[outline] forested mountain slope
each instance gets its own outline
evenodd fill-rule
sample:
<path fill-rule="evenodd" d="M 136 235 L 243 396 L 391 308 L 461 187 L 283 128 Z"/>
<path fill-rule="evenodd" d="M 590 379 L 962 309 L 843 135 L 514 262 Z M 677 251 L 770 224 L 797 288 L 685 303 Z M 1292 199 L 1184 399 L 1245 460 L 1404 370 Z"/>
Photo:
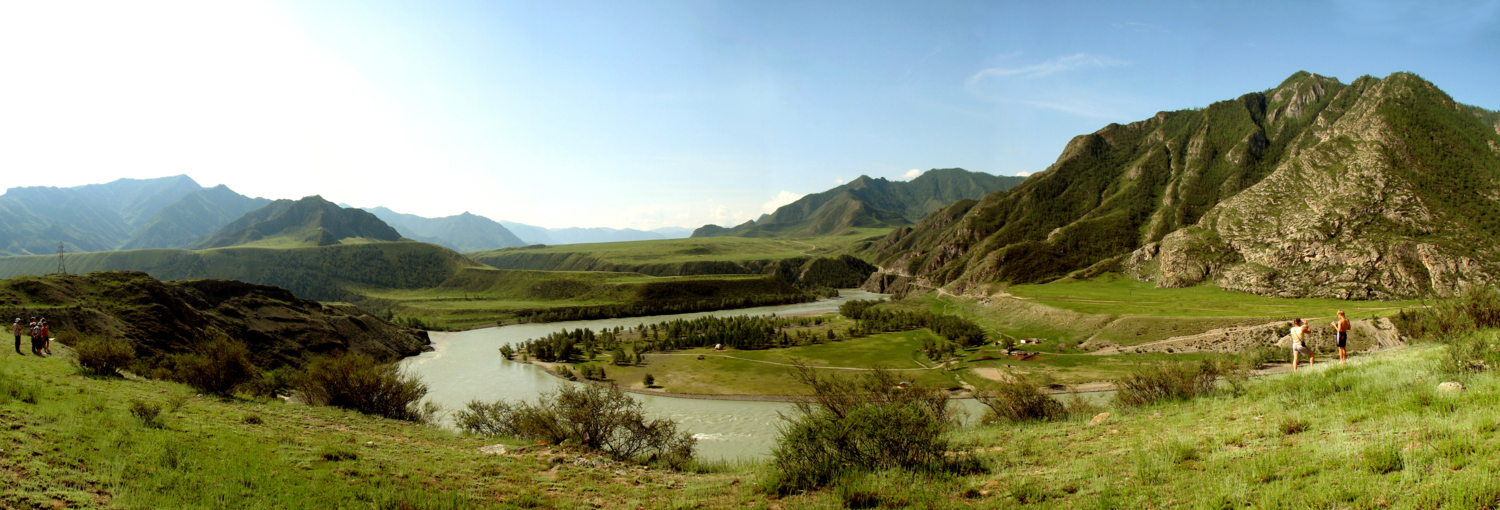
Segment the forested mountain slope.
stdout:
<path fill-rule="evenodd" d="M 1011 190 L 957 203 L 911 227 L 895 230 L 883 241 L 875 260 L 886 272 L 871 279 L 871 286 L 948 285 L 960 292 L 977 285 L 1002 282 L 1044 282 L 1069 275 L 1119 271 L 1169 287 L 1213 282 L 1226 288 L 1268 295 L 1377 299 L 1443 294 L 1492 280 L 1500 272 L 1500 254 L 1493 240 L 1500 234 L 1500 127 L 1494 126 L 1492 112 L 1459 104 L 1421 77 L 1401 72 L 1382 79 L 1363 77 L 1346 86 L 1333 78 L 1298 72 L 1277 87 L 1199 109 L 1159 113 L 1153 118 L 1125 125 L 1112 125 L 1072 140 L 1055 163 Z"/>
<path fill-rule="evenodd" d="M 1019 177 L 1005 177 L 953 168 L 930 170 L 908 182 L 892 181 L 864 176 L 824 192 L 808 195 L 775 211 L 766 217 L 728 229 L 710 225 L 695 231 L 693 237 L 734 236 L 757 237 L 831 235 L 851 228 L 900 226 L 912 224 L 928 214 L 961 199 L 977 199 L 989 193 L 1010 188 L 1024 179 Z"/>

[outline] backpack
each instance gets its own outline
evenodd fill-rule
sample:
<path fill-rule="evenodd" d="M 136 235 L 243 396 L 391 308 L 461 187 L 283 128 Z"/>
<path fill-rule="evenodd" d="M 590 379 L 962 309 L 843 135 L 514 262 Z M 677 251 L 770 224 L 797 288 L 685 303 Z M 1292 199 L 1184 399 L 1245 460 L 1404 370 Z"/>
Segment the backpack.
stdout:
<path fill-rule="evenodd" d="M 41 336 L 41 330 L 40 326 L 33 326 L 30 332 L 30 336 L 34 338 Z"/>

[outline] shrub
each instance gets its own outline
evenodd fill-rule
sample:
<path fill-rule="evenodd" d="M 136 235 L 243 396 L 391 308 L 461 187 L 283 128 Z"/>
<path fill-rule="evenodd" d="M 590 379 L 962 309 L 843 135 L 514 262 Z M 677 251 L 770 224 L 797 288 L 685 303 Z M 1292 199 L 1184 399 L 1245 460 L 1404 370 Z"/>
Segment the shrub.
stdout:
<path fill-rule="evenodd" d="M 190 385 L 206 393 L 217 395 L 228 395 L 237 386 L 252 379 L 256 373 L 256 369 L 249 359 L 249 351 L 244 343 L 233 340 L 223 334 L 219 334 L 197 347 L 194 352 L 175 356 L 176 369 L 171 378 Z"/>
<path fill-rule="evenodd" d="M 1449 342 L 1460 338 L 1467 333 L 1477 330 L 1500 327 L 1500 291 L 1493 286 L 1473 287 L 1455 297 L 1438 301 L 1427 308 L 1409 311 L 1403 310 L 1392 319 L 1400 331 L 1412 338 Z"/>
<path fill-rule="evenodd" d="M 128 406 L 129 413 L 133 416 L 146 428 L 159 429 L 164 427 L 164 423 L 160 420 L 161 409 L 159 405 L 139 400 L 132 399 Z"/>
<path fill-rule="evenodd" d="M 118 374 L 118 370 L 126 368 L 135 360 L 135 351 L 127 341 L 93 338 L 82 338 L 70 344 L 77 356 L 76 362 L 81 370 L 87 373 L 100 376 L 112 376 Z"/>
<path fill-rule="evenodd" d="M 494 436 L 507 436 L 556 444 L 572 442 L 591 450 L 599 451 L 618 459 L 657 460 L 674 467 L 681 466 L 692 458 L 695 440 L 686 432 L 678 432 L 676 423 L 667 419 L 647 420 L 640 404 L 615 386 L 585 385 L 566 385 L 556 391 L 541 395 L 536 403 L 498 401 L 491 403 L 471 401 L 466 408 L 455 413 L 455 422 L 461 429 L 471 433 Z"/>
<path fill-rule="evenodd" d="M 357 452 L 351 447 L 347 445 L 324 445 L 319 447 L 315 453 L 318 457 L 326 461 L 335 462 L 349 460 L 357 460 L 358 456 Z"/>
<path fill-rule="evenodd" d="M 1219 364 L 1210 360 L 1203 360 L 1199 362 L 1167 363 L 1140 367 L 1116 382 L 1117 391 L 1115 398 L 1118 403 L 1129 406 L 1147 405 L 1168 400 L 1191 398 L 1208 394 L 1213 390 L 1216 379 L 1225 372 Z"/>
<path fill-rule="evenodd" d="M 259 425 L 263 423 L 263 419 L 256 414 L 251 413 L 247 413 L 242 417 L 241 422 L 246 424 L 255 425 Z"/>
<path fill-rule="evenodd" d="M 1295 417 L 1287 417 L 1281 421 L 1279 428 L 1283 435 L 1292 435 L 1306 431 L 1309 425 L 1308 422 Z"/>
<path fill-rule="evenodd" d="M 1475 333 L 1466 338 L 1456 339 L 1451 340 L 1446 349 L 1446 355 L 1438 361 L 1440 372 L 1451 375 L 1469 375 L 1482 372 L 1500 363 L 1500 346 L 1496 343 L 1500 340 L 1494 333 Z"/>
<path fill-rule="evenodd" d="M 903 388 L 891 371 L 877 370 L 861 377 L 821 377 L 811 367 L 799 364 L 796 368 L 797 379 L 812 390 L 812 395 L 797 403 L 772 451 L 774 474 L 766 479 L 763 489 L 780 494 L 827 485 L 842 475 L 890 469 L 935 472 L 953 472 L 971 469 L 975 465 L 970 457 L 949 455 L 949 441 L 945 434 L 956 425 L 955 409 L 943 390 L 916 386 Z"/>
<path fill-rule="evenodd" d="M 994 390 L 981 392 L 976 396 L 978 401 L 989 408 L 996 416 L 1015 422 L 1038 420 L 1049 420 L 1066 417 L 1068 411 L 1063 404 L 1054 398 L 1041 392 L 1039 388 L 1025 377 L 1011 372 Z"/>
<path fill-rule="evenodd" d="M 655 379 L 653 375 L 648 373 L 643 376 L 643 385 L 648 388 L 654 387 L 655 383 Z"/>
<path fill-rule="evenodd" d="M 1404 469 L 1404 462 L 1401 456 L 1400 446 L 1394 441 L 1387 440 L 1373 443 L 1367 446 L 1362 452 L 1361 459 L 1366 470 L 1375 474 L 1384 474 Z"/>
<path fill-rule="evenodd" d="M 419 405 L 429 388 L 415 376 L 402 372 L 396 364 L 379 364 L 366 355 L 350 353 L 341 356 L 320 358 L 309 364 L 298 386 L 310 403 L 346 408 L 366 414 L 417 422 L 427 422 L 436 416 L 436 407 Z"/>
<path fill-rule="evenodd" d="M 282 367 L 260 373 L 260 375 L 246 385 L 246 390 L 253 395 L 270 398 L 286 393 L 295 387 L 299 374 L 295 368 Z"/>

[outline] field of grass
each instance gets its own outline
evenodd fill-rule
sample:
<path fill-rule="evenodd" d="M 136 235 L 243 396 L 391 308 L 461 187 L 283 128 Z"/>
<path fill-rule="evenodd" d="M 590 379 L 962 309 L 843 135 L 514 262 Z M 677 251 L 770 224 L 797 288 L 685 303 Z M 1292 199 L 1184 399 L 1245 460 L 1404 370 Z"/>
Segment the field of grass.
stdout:
<path fill-rule="evenodd" d="M 1106 406 L 1053 422 L 999 423 L 958 430 L 954 437 L 960 450 L 976 457 L 981 471 L 951 475 L 888 471 L 846 477 L 830 488 L 776 499 L 753 489 L 766 467 L 752 464 L 722 466 L 717 474 L 690 474 L 601 461 L 562 449 L 462 436 L 435 427 L 363 416 L 341 410 L 258 400 L 205 398 L 178 384 L 134 379 L 105 379 L 79 375 L 64 358 L 0 357 L 0 477 L 0 507 L 217 508 L 841 508 L 857 504 L 891 508 L 1493 508 L 1500 499 L 1500 481 L 1492 475 L 1500 445 L 1500 379 L 1494 372 L 1442 377 L 1434 368 L 1447 347 L 1424 345 L 1354 359 L 1349 365 L 1321 364 L 1295 374 L 1224 387 L 1211 396 L 1139 407 Z M 132 400 L 162 406 L 160 425 L 149 425 L 127 411 Z M 506 444 L 510 453 L 486 456 L 480 446 Z M 1465 391 L 1442 392 L 1438 383 L 1460 381 Z M 1493 330 L 1485 333 L 1488 342 L 1500 341 Z"/>
<path fill-rule="evenodd" d="M 720 261 L 772 260 L 805 256 L 810 257 L 836 255 L 849 252 L 861 243 L 883 237 L 891 229 L 853 229 L 845 234 L 791 239 L 787 238 L 763 238 L 719 237 L 559 245 L 540 247 L 518 247 L 465 254 L 477 261 L 502 268 L 523 269 L 572 269 L 581 264 L 623 266 L 635 266 Z M 557 267 L 530 267 L 538 259 L 546 259 L 546 263 Z"/>
<path fill-rule="evenodd" d="M 483 268 L 462 268 L 439 286 L 420 289 L 357 288 L 362 303 L 377 309 L 389 309 L 398 315 L 420 318 L 438 328 L 464 328 L 513 320 L 517 311 L 563 307 L 612 305 L 625 305 L 658 298 L 715 299 L 790 292 L 796 290 L 767 277 L 756 275 L 721 275 L 670 277 L 656 277 L 627 273 L 565 271 L 518 271 Z"/>
<path fill-rule="evenodd" d="M 1156 288 L 1153 283 L 1136 281 L 1130 278 L 1116 277 L 1110 279 L 1010 286 L 1005 291 L 1016 297 L 1054 307 L 1095 315 L 1125 315 L 1155 317 L 1191 317 L 1214 318 L 1247 317 L 1287 318 L 1300 317 L 1332 317 L 1337 310 L 1344 309 L 1351 318 L 1393 315 L 1401 309 L 1422 306 L 1418 301 L 1354 301 L 1314 298 L 1277 298 L 1223 290 L 1211 285 L 1182 288 Z"/>
<path fill-rule="evenodd" d="M 684 501 L 719 507 L 754 505 L 760 497 L 732 488 L 729 475 L 690 475 L 582 456 L 565 449 L 522 445 L 518 442 L 462 436 L 437 427 L 366 416 L 339 409 L 261 400 L 207 398 L 180 384 L 138 379 L 101 378 L 79 375 L 62 352 L 55 358 L 0 355 L 0 452 L 0 508 L 388 508 L 417 509 L 512 508 L 671 508 Z M 148 426 L 128 411 L 132 400 L 163 407 L 159 426 Z M 487 456 L 478 449 L 493 444 L 506 444 L 511 453 Z"/>
<path fill-rule="evenodd" d="M 608 378 L 621 385 L 641 389 L 644 375 L 652 374 L 658 390 L 676 393 L 728 395 L 732 394 L 783 395 L 805 394 L 807 389 L 797 384 L 792 365 L 800 361 L 814 367 L 825 367 L 824 373 L 856 373 L 827 367 L 867 369 L 875 366 L 898 370 L 901 378 L 917 383 L 945 388 L 961 386 L 954 373 L 939 369 L 927 370 L 937 364 L 920 357 L 921 339 L 937 339 L 936 335 L 925 329 L 779 349 L 714 351 L 708 348 L 690 349 L 665 353 L 647 353 L 645 364 L 637 366 L 605 365 Z M 600 362 L 608 363 L 608 356 L 599 356 Z"/>

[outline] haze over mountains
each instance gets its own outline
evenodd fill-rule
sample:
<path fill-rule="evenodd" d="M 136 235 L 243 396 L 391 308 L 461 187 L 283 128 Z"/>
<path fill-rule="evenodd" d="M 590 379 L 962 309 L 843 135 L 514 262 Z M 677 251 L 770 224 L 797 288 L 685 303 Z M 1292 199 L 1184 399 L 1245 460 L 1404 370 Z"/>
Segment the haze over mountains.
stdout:
<path fill-rule="evenodd" d="M 928 214 L 961 199 L 977 199 L 993 192 L 1008 189 L 1024 181 L 1025 177 L 1001 176 L 953 168 L 928 170 L 909 182 L 891 181 L 864 176 L 824 192 L 807 195 L 756 220 L 731 228 L 707 225 L 695 231 L 691 237 L 737 236 L 748 237 L 804 236 L 832 234 L 852 228 L 891 227 L 914 224 Z"/>
<path fill-rule="evenodd" d="M 1494 112 L 1457 103 L 1435 85 L 1412 74 L 1396 73 L 1382 79 L 1365 76 L 1347 85 L 1333 79 L 1299 71 L 1277 87 L 1198 109 L 1168 112 L 1128 125 L 1114 124 L 1072 140 L 1054 164 L 1013 189 L 955 203 L 912 226 L 895 230 L 881 243 L 874 260 L 885 269 L 867 285 L 880 290 L 949 285 L 957 292 L 996 282 L 1044 282 L 1067 276 L 1085 277 L 1106 272 L 1122 272 L 1167 288 L 1212 283 L 1228 289 L 1285 297 L 1308 296 L 1361 299 L 1387 299 L 1451 293 L 1495 280 L 1500 266 L 1500 117 Z"/>

